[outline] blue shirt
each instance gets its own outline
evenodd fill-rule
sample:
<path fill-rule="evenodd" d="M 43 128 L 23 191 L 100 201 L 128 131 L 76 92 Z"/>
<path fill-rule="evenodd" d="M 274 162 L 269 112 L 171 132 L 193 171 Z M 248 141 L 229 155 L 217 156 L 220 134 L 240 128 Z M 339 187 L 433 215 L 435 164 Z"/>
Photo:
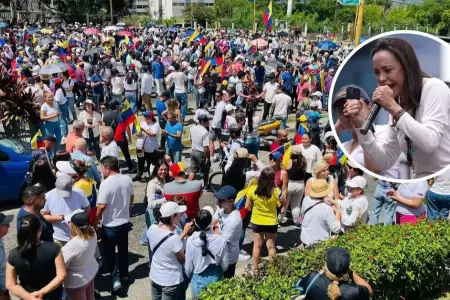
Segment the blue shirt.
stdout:
<path fill-rule="evenodd" d="M 265 68 L 261 66 L 256 66 L 254 70 L 255 70 L 255 81 L 259 83 L 263 83 L 264 82 L 265 72 Z"/>
<path fill-rule="evenodd" d="M 97 183 L 101 181 L 101 175 L 98 169 L 96 164 L 93 161 L 92 157 L 89 156 L 85 154 L 78 150 L 74 150 L 71 154 L 71 158 L 77 160 L 83 160 L 91 165 L 91 167 L 87 170 L 86 175 L 88 178 L 92 179 Z"/>
<path fill-rule="evenodd" d="M 166 110 L 166 106 L 164 102 L 160 99 L 158 98 L 155 104 L 157 114 L 159 121 L 165 120 L 163 119 L 162 113 Z"/>
<path fill-rule="evenodd" d="M 51 223 L 47 223 L 42 215 L 41 216 L 40 212 L 34 214 L 40 219 L 42 231 L 40 239 L 43 241 L 48 242 L 53 242 L 53 227 Z M 17 215 L 17 229 L 21 228 L 20 227 L 20 223 L 23 217 L 31 214 L 32 213 L 26 211 L 22 205 Z"/>
<path fill-rule="evenodd" d="M 178 151 L 182 151 L 182 147 L 181 138 L 180 139 L 169 136 L 167 136 L 167 140 L 168 146 L 170 150 Z M 179 132 L 183 133 L 183 126 L 180 122 L 176 122 L 173 126 L 170 122 L 167 122 L 165 129 L 168 133 L 175 135 Z"/>
<path fill-rule="evenodd" d="M 156 61 L 155 60 L 152 64 L 153 75 L 155 79 L 163 79 L 164 75 L 164 64 Z"/>
<path fill-rule="evenodd" d="M 93 74 L 90 78 L 91 83 L 100 83 L 102 82 L 102 78 L 96 74 Z M 93 88 L 93 92 L 96 94 L 102 94 L 103 92 L 103 86 L 101 84 L 94 87 Z"/>
<path fill-rule="evenodd" d="M 284 72 L 282 75 L 281 79 L 283 80 L 283 87 L 288 91 L 286 92 L 291 92 L 292 90 L 293 83 L 293 79 L 292 75 L 288 72 Z"/>

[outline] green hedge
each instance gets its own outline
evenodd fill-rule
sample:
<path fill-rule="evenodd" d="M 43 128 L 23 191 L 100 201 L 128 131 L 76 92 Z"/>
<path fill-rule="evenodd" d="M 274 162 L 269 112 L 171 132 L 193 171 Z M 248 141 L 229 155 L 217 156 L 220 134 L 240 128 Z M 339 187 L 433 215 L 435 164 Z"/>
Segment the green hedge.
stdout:
<path fill-rule="evenodd" d="M 449 276 L 445 266 L 449 266 L 450 242 L 450 224 L 444 221 L 431 224 L 427 221 L 423 221 L 415 225 L 389 226 L 378 225 L 374 226 L 363 226 L 332 241 L 326 241 L 306 250 L 292 250 L 285 256 L 278 256 L 273 264 L 266 264 L 257 277 L 238 277 L 213 284 L 206 289 L 199 297 L 203 300 L 233 300 L 237 299 L 254 300 L 289 300 L 295 293 L 291 287 L 297 278 L 322 268 L 325 261 L 324 257 L 326 249 L 331 246 L 338 246 L 346 248 L 351 252 L 352 261 L 351 268 L 364 278 L 371 284 L 375 291 L 373 299 L 399 299 L 403 297 L 409 299 L 424 299 L 443 289 Z"/>

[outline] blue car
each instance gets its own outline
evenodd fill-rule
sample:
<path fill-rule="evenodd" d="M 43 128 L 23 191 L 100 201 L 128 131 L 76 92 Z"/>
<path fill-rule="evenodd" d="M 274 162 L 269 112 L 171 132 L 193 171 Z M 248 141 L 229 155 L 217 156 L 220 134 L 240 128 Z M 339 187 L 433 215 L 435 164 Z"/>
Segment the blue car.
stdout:
<path fill-rule="evenodd" d="M 0 139 L 0 200 L 15 200 L 19 199 L 26 184 L 25 182 L 25 178 L 31 158 L 32 158 L 31 151 L 29 144 L 18 140 L 8 139 Z"/>

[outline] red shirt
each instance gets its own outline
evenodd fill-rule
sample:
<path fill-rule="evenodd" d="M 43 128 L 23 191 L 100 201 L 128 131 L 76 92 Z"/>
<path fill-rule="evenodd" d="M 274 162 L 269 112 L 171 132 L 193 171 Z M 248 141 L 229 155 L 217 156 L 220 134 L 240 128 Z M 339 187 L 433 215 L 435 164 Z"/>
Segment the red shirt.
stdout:
<path fill-rule="evenodd" d="M 201 196 L 202 192 L 202 185 L 200 181 L 196 180 L 186 180 L 181 182 L 173 181 L 165 184 L 163 189 L 164 193 L 164 198 L 167 200 L 172 200 L 176 196 L 182 196 L 186 199 L 187 209 L 186 213 L 189 219 L 194 219 L 196 215 L 200 210 L 199 200 Z"/>
<path fill-rule="evenodd" d="M 66 145 L 66 150 L 68 153 L 72 153 L 74 151 L 76 140 L 81 137 L 79 137 L 73 132 L 71 132 L 67 135 L 65 143 Z"/>

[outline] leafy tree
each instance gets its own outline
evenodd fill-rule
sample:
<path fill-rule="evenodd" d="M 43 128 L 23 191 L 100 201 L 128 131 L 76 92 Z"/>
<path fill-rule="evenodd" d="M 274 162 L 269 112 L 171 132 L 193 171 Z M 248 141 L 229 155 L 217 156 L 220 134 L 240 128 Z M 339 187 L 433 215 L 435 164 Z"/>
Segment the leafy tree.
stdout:
<path fill-rule="evenodd" d="M 190 23 L 193 21 L 192 18 L 198 22 L 200 24 L 204 26 L 206 25 L 206 19 L 210 23 L 215 21 L 215 16 L 213 8 L 209 6 L 207 6 L 203 4 L 187 4 L 183 12 L 183 16 L 185 21 Z"/>

